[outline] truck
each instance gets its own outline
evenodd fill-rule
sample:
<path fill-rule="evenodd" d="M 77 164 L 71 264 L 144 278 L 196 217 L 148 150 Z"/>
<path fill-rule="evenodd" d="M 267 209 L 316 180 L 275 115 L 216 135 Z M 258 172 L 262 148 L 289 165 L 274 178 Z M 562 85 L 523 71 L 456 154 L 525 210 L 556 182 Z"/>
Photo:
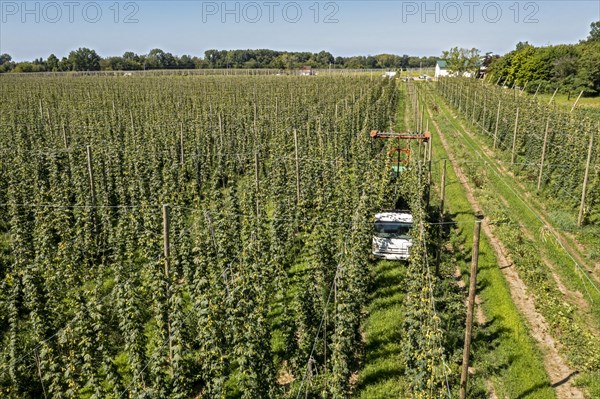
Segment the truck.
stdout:
<path fill-rule="evenodd" d="M 395 210 L 378 213 L 375 216 L 372 244 L 372 253 L 376 258 L 390 260 L 408 260 L 410 256 L 410 248 L 412 245 L 412 240 L 410 235 L 410 231 L 413 225 L 413 218 L 409 211 Z"/>

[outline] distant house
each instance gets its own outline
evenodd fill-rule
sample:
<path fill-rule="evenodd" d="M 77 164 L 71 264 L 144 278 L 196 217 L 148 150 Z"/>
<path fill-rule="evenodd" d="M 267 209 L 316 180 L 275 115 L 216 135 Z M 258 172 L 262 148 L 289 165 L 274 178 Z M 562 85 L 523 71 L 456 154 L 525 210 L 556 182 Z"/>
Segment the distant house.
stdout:
<path fill-rule="evenodd" d="M 436 79 L 447 76 L 461 76 L 471 78 L 473 77 L 478 78 L 483 78 L 487 72 L 487 68 L 485 65 L 485 56 L 475 61 L 473 66 L 469 65 L 469 61 L 465 60 L 464 67 L 465 70 L 461 72 L 460 71 L 456 71 L 452 73 L 448 70 L 448 65 L 447 61 L 443 60 L 439 60 L 436 62 L 435 75 Z"/>
<path fill-rule="evenodd" d="M 300 76 L 308 76 L 315 75 L 315 73 L 312 68 L 311 66 L 304 66 L 300 68 Z"/>
<path fill-rule="evenodd" d="M 436 63 L 435 74 L 435 78 L 437 79 L 441 77 L 448 76 L 449 76 L 449 72 L 447 66 L 447 62 L 444 60 L 438 60 Z"/>

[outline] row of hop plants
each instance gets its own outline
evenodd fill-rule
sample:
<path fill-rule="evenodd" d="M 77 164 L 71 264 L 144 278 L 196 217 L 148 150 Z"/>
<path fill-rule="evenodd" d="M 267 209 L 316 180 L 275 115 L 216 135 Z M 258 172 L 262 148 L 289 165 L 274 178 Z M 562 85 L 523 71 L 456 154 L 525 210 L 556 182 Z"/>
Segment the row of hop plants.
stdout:
<path fill-rule="evenodd" d="M 529 95 L 523 95 L 517 90 L 511 90 L 484 83 L 480 80 L 461 78 L 446 78 L 437 83 L 437 91 L 456 108 L 455 109 L 476 127 L 475 132 L 484 136 L 493 147 L 501 150 L 505 161 L 512 162 L 514 145 L 514 160 L 513 171 L 524 179 L 536 184 L 539 174 L 545 138 L 547 133 L 541 188 L 549 197 L 559 198 L 574 208 L 579 207 L 591 135 L 594 137 L 585 208 L 588 220 L 597 221 L 600 210 L 600 156 L 599 121 L 596 115 L 588 110 L 575 108 L 572 112 L 568 109 L 549 105 Z"/>
<path fill-rule="evenodd" d="M 258 397 L 295 396 L 309 363 L 327 377 L 322 383 L 308 376 L 306 386 L 339 397 L 348 396 L 348 379 L 358 357 L 360 314 L 366 295 L 369 216 L 381 203 L 384 178 L 381 152 L 369 145 L 368 130 L 388 127 L 397 103 L 392 82 L 356 77 L 303 79 L 291 77 L 143 77 L 120 80 L 108 77 L 55 78 L 50 76 L 3 80 L 2 101 L 6 111 L 0 117 L 0 203 L 3 209 L 0 225 L 0 392 L 7 397 L 105 398 L 136 397 Z M 170 256 L 164 257 L 162 204 L 170 204 Z M 314 360 L 309 355 L 324 313 L 328 315 L 325 334 Z M 326 296 L 334 285 L 337 294 L 328 304 Z"/>

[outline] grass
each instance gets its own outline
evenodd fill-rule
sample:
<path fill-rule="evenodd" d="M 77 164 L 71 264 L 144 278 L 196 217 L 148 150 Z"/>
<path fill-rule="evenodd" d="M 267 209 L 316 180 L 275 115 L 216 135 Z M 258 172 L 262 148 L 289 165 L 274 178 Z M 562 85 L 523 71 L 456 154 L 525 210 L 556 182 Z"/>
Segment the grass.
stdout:
<path fill-rule="evenodd" d="M 488 240 L 485 236 L 481 238 L 478 280 L 478 293 L 482 300 L 482 305 L 488 321 L 483 325 L 476 325 L 473 331 L 472 364 L 476 371 L 469 381 L 468 390 L 470 398 L 487 398 L 486 381 L 491 382 L 499 398 L 540 399 L 556 398 L 544 368 L 541 355 L 532 339 L 524 322 L 512 301 L 509 289 Z M 359 375 L 354 397 L 363 399 L 394 398 L 409 397 L 406 381 L 402 379 L 403 371 L 400 342 L 402 332 L 399 328 L 403 320 L 402 301 L 404 296 L 405 270 L 403 263 L 382 261 L 374 264 L 374 286 L 368 310 L 368 316 L 363 325 L 366 343 L 366 360 Z M 450 245 L 445 254 L 446 261 L 460 267 L 464 280 L 468 282 L 468 272 L 472 246 L 474 213 L 452 168 L 448 165 L 446 196 L 447 220 L 455 221 L 458 227 L 451 231 Z M 448 157 L 439 139 L 434 138 L 433 145 L 436 157 L 443 158 Z M 407 110 L 407 121 L 402 115 L 398 120 L 397 130 L 402 130 L 404 124 L 410 124 L 412 113 Z"/>
<path fill-rule="evenodd" d="M 552 261 L 561 280 L 569 290 L 586 293 L 594 304 L 600 299 L 599 293 L 592 288 L 579 273 L 573 262 L 563 249 L 557 245 L 554 239 L 540 229 L 541 223 L 530 209 L 536 198 L 525 200 L 523 194 L 510 177 L 503 176 L 491 163 L 488 169 L 484 168 L 476 172 L 478 179 L 482 176 L 485 183 L 477 194 L 488 216 L 502 220 L 529 226 L 531 237 L 524 241 L 518 227 L 500 226 L 496 232 L 516 257 L 516 265 L 519 269 L 519 273 L 536 296 L 536 306 L 544 315 L 553 329 L 553 334 L 567 347 L 566 356 L 573 367 L 589 370 L 590 364 L 586 364 L 593 355 L 585 351 L 593 351 L 594 342 L 586 326 L 590 319 L 596 326 L 600 317 L 598 306 L 592 306 L 589 313 L 556 299 L 564 298 L 544 265 L 541 256 L 546 257 Z M 480 150 L 482 144 L 478 140 L 466 135 L 456 123 L 451 122 L 453 118 L 448 111 L 446 106 L 441 107 L 443 130 L 454 134 L 450 141 L 456 155 L 460 156 L 476 152 L 486 161 L 493 161 Z M 598 384 L 593 382 L 598 372 L 581 374 L 578 382 L 588 389 L 593 398 L 599 396 Z M 562 213 L 554 213 L 555 217 L 565 217 Z M 504 204 L 498 197 L 502 196 L 508 204 Z M 570 223 L 567 219 L 561 223 Z"/>
<path fill-rule="evenodd" d="M 569 111 L 577 99 L 578 93 L 573 93 L 570 97 L 566 94 L 557 94 L 552 101 L 558 105 L 569 109 Z M 577 103 L 577 107 L 600 108 L 600 96 L 598 97 L 581 97 Z M 552 98 L 552 94 L 538 94 L 536 97 L 541 101 L 547 104 L 550 100 Z"/>
<path fill-rule="evenodd" d="M 402 304 L 403 299 L 406 273 L 406 264 L 402 262 L 380 261 L 374 264 L 374 285 L 368 310 L 368 317 L 363 326 L 366 343 L 365 347 L 366 355 L 365 364 L 360 373 L 354 397 L 364 399 L 388 398 L 393 397 L 399 398 L 406 397 L 406 389 L 403 376 L 401 337 L 402 333 L 401 327 L 403 319 Z"/>
<path fill-rule="evenodd" d="M 510 291 L 498 264 L 491 246 L 486 236 L 482 235 L 480 242 L 480 251 L 478 277 L 478 293 L 482 301 L 482 307 L 488 321 L 482 326 L 474 326 L 473 363 L 479 377 L 487 379 L 492 383 L 498 397 L 521 398 L 556 398 L 548 376 L 545 371 L 541 355 L 529 333 L 526 325 L 512 301 Z M 457 262 L 466 282 L 468 278 L 469 255 L 472 248 L 474 213 L 452 167 L 448 163 L 447 172 L 446 201 L 448 213 L 459 226 L 454 233 L 459 236 L 464 246 L 462 262 Z M 436 158 L 447 158 L 447 154 L 438 137 L 434 134 L 433 147 Z M 439 122 L 441 130 L 446 132 L 454 128 L 440 118 Z"/>
<path fill-rule="evenodd" d="M 544 225 L 532 211 L 545 214 L 538 204 L 540 197 L 534 196 L 527 198 L 520 188 L 514 183 L 514 178 L 504 175 L 494 164 L 494 159 L 479 149 L 484 145 L 480 140 L 464 133 L 457 123 L 451 123 L 447 122 L 447 131 L 456 131 L 453 141 L 456 151 L 461 151 L 458 147 L 462 144 L 462 152 L 478 153 L 482 161 L 486 161 L 488 165 L 473 172 L 477 177 L 485 180 L 485 187 L 478 191 L 479 196 L 486 197 L 486 202 L 490 203 L 489 209 L 507 208 L 497 197 L 501 196 L 508 201 L 510 217 L 514 222 L 528 227 L 532 234 L 534 242 L 542 254 L 548 257 L 556 264 L 559 275 L 569 289 L 585 293 L 589 293 L 588 297 L 594 303 L 598 303 L 600 299 L 600 292 L 595 290 L 588 280 L 582 277 L 579 269 L 573 265 L 573 261 L 566 251 L 558 245 L 555 239 L 542 229 Z M 567 217 L 564 212 L 555 210 L 548 219 L 559 221 L 564 227 L 576 228 L 573 214 Z M 592 308 L 591 315 L 600 326 L 600 307 L 596 306 Z M 444 105 L 442 111 L 447 121 L 453 118 Z M 592 243 L 600 246 L 597 235 Z M 598 230 L 593 226 L 589 226 L 587 230 L 594 231 Z M 462 120 L 463 125 L 467 126 L 468 121 Z"/>

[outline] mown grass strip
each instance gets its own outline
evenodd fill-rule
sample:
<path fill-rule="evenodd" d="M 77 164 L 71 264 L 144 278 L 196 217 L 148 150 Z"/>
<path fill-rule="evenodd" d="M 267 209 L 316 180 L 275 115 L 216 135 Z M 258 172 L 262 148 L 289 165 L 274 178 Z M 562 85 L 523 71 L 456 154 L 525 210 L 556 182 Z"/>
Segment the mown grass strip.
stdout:
<path fill-rule="evenodd" d="M 552 398 L 556 397 L 544 368 L 541 355 L 529 333 L 524 321 L 512 301 L 509 288 L 500 270 L 492 248 L 487 237 L 482 236 L 480 243 L 480 251 L 478 281 L 478 293 L 482 301 L 482 307 L 487 319 L 486 324 L 474 326 L 473 362 L 477 375 L 492 381 L 498 397 L 521 398 Z M 448 164 L 447 172 L 446 203 L 448 216 L 456 222 L 457 227 L 454 232 L 458 237 L 463 246 L 463 252 L 466 256 L 456 265 L 460 267 L 464 280 L 468 279 L 469 255 L 472 247 L 473 224 L 475 215 L 452 166 Z M 433 140 L 434 155 L 439 159 L 449 157 L 436 133 Z M 435 118 L 444 133 L 454 128 L 442 118 Z"/>
<path fill-rule="evenodd" d="M 403 379 L 404 369 L 402 360 L 401 329 L 403 318 L 402 304 L 404 296 L 404 291 L 406 272 L 406 265 L 400 262 L 380 261 L 374 264 L 374 285 L 368 310 L 369 315 L 363 326 L 365 338 L 365 364 L 360 372 L 354 397 L 364 399 L 402 398 L 407 396 L 406 385 Z"/>
<path fill-rule="evenodd" d="M 454 153 L 459 157 L 476 152 L 488 165 L 475 171 L 471 177 L 482 181 L 481 187 L 476 191 L 484 210 L 492 220 L 513 223 L 512 227 L 505 224 L 498 226 L 496 233 L 510 250 L 521 277 L 536 297 L 536 306 L 550 324 L 553 333 L 565 347 L 564 352 L 571 366 L 582 372 L 576 383 L 588 389 L 591 398 L 600 396 L 600 373 L 597 366 L 597 339 L 590 330 L 597 329 L 599 319 L 598 292 L 596 288 L 574 263 L 569 255 L 555 240 L 549 233 L 544 233 L 543 224 L 532 210 L 530 204 L 523 199 L 524 195 L 509 177 L 504 176 L 493 164 L 493 160 L 481 149 L 483 144 L 465 131 L 463 126 L 469 126 L 467 121 L 460 118 L 455 123 L 446 105 L 438 102 L 443 118 L 439 118 L 445 125 L 448 132 L 454 132 L 451 140 Z M 569 304 L 553 279 L 552 274 L 544 264 L 544 257 L 549 259 L 563 284 L 571 291 L 577 291 L 586 296 L 589 304 L 582 307 L 573 302 Z M 526 240 L 519 225 L 528 226 Z"/>

